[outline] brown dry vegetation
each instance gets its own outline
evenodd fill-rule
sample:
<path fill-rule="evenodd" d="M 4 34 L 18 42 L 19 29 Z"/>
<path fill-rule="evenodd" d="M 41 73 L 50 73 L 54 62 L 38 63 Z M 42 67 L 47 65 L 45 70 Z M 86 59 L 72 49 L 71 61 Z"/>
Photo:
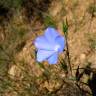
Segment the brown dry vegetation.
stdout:
<path fill-rule="evenodd" d="M 90 69 L 96 73 L 96 4 L 95 0 L 54 0 L 47 3 L 42 0 L 39 0 L 39 3 L 35 3 L 38 4 L 33 6 L 31 0 L 30 1 L 30 2 L 24 5 L 25 7 L 18 11 L 16 11 L 9 21 L 5 22 L 7 21 L 4 19 L 4 23 L 0 25 L 0 57 L 0 68 L 1 66 L 0 73 L 0 85 L 0 96 L 91 96 L 92 93 L 89 87 L 81 83 L 81 82 L 86 83 L 88 83 L 88 79 L 92 77 L 93 72 L 90 77 L 89 74 L 84 74 L 80 79 L 79 86 L 80 87 L 76 86 L 76 80 L 75 76 L 76 70 L 78 66 L 83 69 L 80 69 L 80 72 L 83 72 L 84 68 L 90 64 Z M 46 27 L 46 16 L 50 16 L 55 22 L 58 29 L 62 35 L 64 35 L 62 31 L 62 21 L 67 19 L 65 18 L 67 18 L 69 27 L 68 34 L 68 40 L 71 64 L 73 77 L 68 78 L 66 74 L 67 72 L 66 68 L 64 69 L 61 65 L 59 60 L 57 65 L 50 65 L 46 62 L 43 63 L 45 64 L 39 64 L 36 62 L 35 53 L 35 48 L 33 44 L 34 39 L 38 36 L 43 34 L 44 30 Z M 61 59 L 65 56 L 65 52 L 60 56 L 60 60 Z M 83 93 L 81 90 L 82 88 L 84 91 Z M 94 8 L 94 12 L 92 8 Z M 4 59 L 3 61 L 1 60 Z M 87 91 L 89 92 L 84 92 Z"/>

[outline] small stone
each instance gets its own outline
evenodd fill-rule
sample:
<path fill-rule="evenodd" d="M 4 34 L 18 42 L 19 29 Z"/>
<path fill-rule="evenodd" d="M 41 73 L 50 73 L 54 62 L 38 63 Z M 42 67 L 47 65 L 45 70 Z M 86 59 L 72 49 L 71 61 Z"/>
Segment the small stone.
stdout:
<path fill-rule="evenodd" d="M 19 77 L 20 76 L 20 72 L 21 72 L 19 68 L 15 65 L 12 65 L 8 72 L 8 73 L 10 77 L 10 78 L 14 79 L 15 77 Z"/>
<path fill-rule="evenodd" d="M 16 65 L 13 65 L 10 69 L 8 73 L 10 74 L 8 75 L 15 76 Z"/>
<path fill-rule="evenodd" d="M 84 53 L 80 55 L 80 59 L 83 60 L 85 60 L 86 56 Z"/>

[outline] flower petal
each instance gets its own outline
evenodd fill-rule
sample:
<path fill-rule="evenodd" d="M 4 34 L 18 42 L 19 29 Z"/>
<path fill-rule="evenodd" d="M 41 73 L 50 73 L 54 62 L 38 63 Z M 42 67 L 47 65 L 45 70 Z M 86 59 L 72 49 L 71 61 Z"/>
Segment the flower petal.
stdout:
<path fill-rule="evenodd" d="M 62 36 L 57 36 L 59 37 L 55 37 L 57 38 L 55 39 L 57 43 L 57 45 L 58 43 L 60 47 L 58 51 L 61 52 L 62 52 L 65 46 L 65 38 Z"/>
<path fill-rule="evenodd" d="M 37 61 L 40 62 L 44 61 L 45 60 L 53 54 L 54 54 L 54 51 L 50 51 L 42 50 L 38 50 L 37 55 Z"/>
<path fill-rule="evenodd" d="M 45 30 L 45 36 L 48 41 L 52 43 L 56 42 L 55 41 L 55 38 L 60 35 L 59 34 L 57 31 L 58 30 L 53 29 L 55 28 L 49 27 Z"/>
<path fill-rule="evenodd" d="M 54 44 L 49 43 L 44 36 L 39 36 L 41 37 L 37 37 L 34 43 L 35 43 L 35 45 L 37 49 L 47 50 L 51 51 L 49 50 L 54 50 L 53 45 Z"/>
<path fill-rule="evenodd" d="M 56 64 L 58 60 L 58 55 L 59 54 L 55 53 L 53 55 L 48 58 L 48 60 L 49 64 Z"/>

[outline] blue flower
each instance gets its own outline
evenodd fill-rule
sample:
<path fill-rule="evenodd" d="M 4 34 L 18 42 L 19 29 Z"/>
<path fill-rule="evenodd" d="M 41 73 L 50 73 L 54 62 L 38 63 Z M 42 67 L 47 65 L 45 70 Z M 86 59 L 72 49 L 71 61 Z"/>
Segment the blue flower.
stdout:
<path fill-rule="evenodd" d="M 46 59 L 49 63 L 50 64 L 56 64 L 58 60 L 58 54 L 62 52 L 63 52 L 63 50 L 65 46 L 65 38 L 58 33 L 57 30 L 51 27 L 48 27 L 45 31 L 44 35 L 42 36 L 37 37 L 34 43 L 36 48 L 37 48 L 37 61 L 39 62 L 46 61 Z"/>

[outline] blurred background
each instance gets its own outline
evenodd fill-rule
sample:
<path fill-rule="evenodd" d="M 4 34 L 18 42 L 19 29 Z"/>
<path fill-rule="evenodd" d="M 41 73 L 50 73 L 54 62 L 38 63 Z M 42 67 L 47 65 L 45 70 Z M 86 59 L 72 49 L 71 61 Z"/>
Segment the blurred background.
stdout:
<path fill-rule="evenodd" d="M 96 0 L 0 0 L 0 96 L 96 96 Z M 68 37 L 67 35 L 68 49 L 66 47 L 65 50 L 59 57 L 58 64 L 53 65 L 49 65 L 48 62 L 38 63 L 36 60 L 35 47 L 33 43 L 36 37 L 37 37 L 43 34 L 45 29 L 49 26 L 57 28 L 59 30 L 60 34 L 64 36 L 63 27 L 63 21 L 65 22 L 66 20 L 67 18 L 68 26 L 68 31 L 67 29 Z M 68 63 L 69 59 L 72 68 L 72 75 L 68 75 L 69 71 L 69 67 Z M 67 53 L 69 53 L 69 58 Z"/>

